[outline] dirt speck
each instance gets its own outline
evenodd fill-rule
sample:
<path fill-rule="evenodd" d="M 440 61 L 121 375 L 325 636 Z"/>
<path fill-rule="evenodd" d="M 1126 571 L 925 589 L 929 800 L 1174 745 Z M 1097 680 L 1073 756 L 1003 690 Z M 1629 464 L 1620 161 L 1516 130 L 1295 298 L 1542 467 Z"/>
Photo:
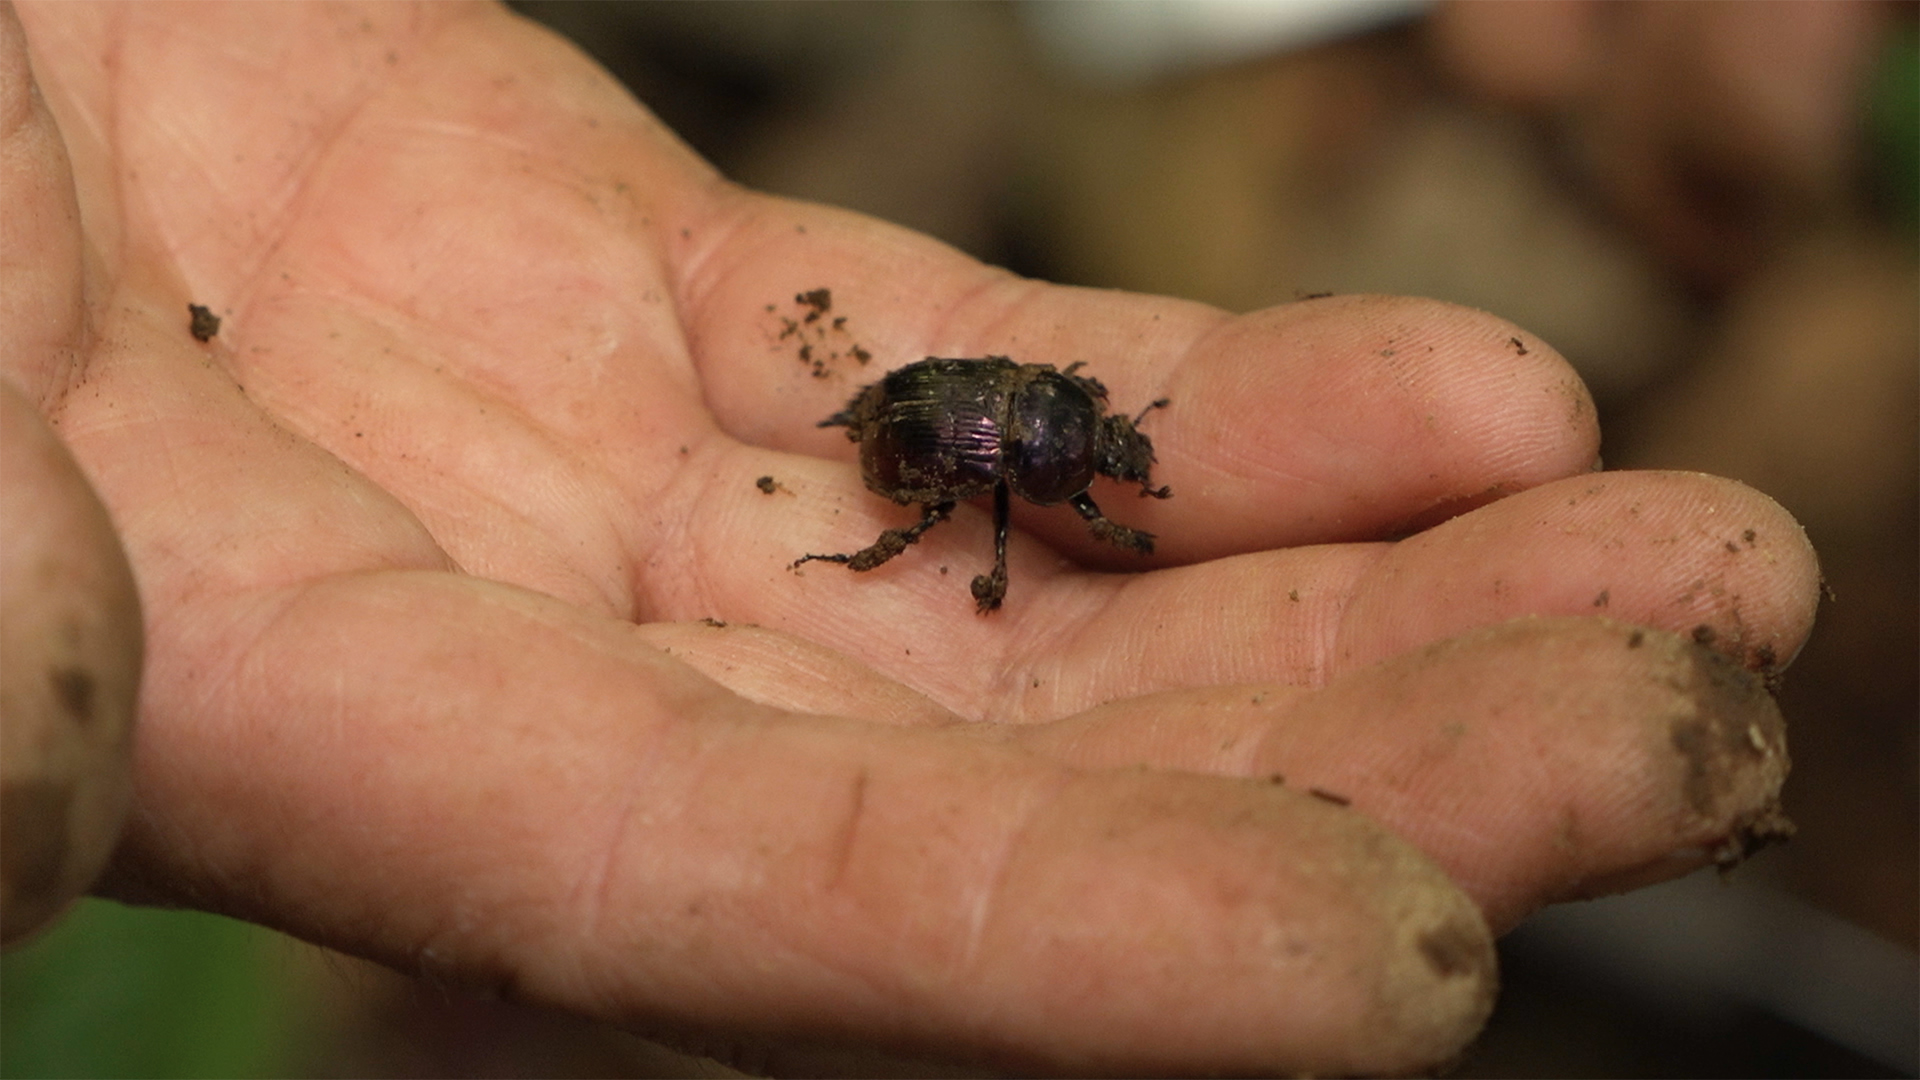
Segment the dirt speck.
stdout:
<path fill-rule="evenodd" d="M 222 320 L 208 308 L 197 304 L 188 304 L 190 318 L 189 331 L 194 339 L 203 343 L 209 341 L 218 334 Z"/>
<path fill-rule="evenodd" d="M 1703 647 L 1689 650 L 1691 665 L 1681 689 L 1695 707 L 1692 714 L 1673 720 L 1668 739 L 1683 762 L 1682 792 L 1689 810 L 1705 820 L 1717 820 L 1731 816 L 1728 833 L 1714 850 L 1715 861 L 1725 869 L 1764 847 L 1792 836 L 1793 826 L 1778 805 L 1777 793 L 1790 767 L 1783 719 L 1761 676 L 1748 672 L 1735 662 Z"/>
<path fill-rule="evenodd" d="M 830 289 L 822 287 L 800 293 L 795 296 L 795 303 L 811 309 L 803 320 L 808 323 L 814 322 L 831 310 L 832 302 Z"/>
<path fill-rule="evenodd" d="M 1777 805 L 1770 805 L 1754 816 L 1738 825 L 1712 852 L 1713 862 L 1723 872 L 1727 872 L 1764 848 L 1786 842 L 1795 834 L 1796 828 Z"/>
<path fill-rule="evenodd" d="M 1783 679 L 1783 672 L 1775 649 L 1769 644 L 1761 644 L 1752 653 L 1749 666 L 1759 674 L 1768 692 L 1777 698 Z"/>
<path fill-rule="evenodd" d="M 775 304 L 765 304 L 764 312 L 774 316 L 777 331 L 771 334 L 772 343 L 777 347 L 787 342 L 795 342 L 795 356 L 816 379 L 832 376 L 836 361 L 849 357 L 863 366 L 872 360 L 872 354 L 854 339 L 849 328 L 849 317 L 844 314 L 828 317 L 833 308 L 832 291 L 825 286 L 796 293 L 791 302 L 799 309 L 790 315 L 779 314 Z"/>
<path fill-rule="evenodd" d="M 1490 975 L 1490 959 L 1485 935 L 1474 928 L 1455 922 L 1448 922 L 1422 933 L 1417 940 L 1417 946 L 1422 956 L 1438 976 L 1445 978 L 1467 975 L 1485 977 Z"/>
<path fill-rule="evenodd" d="M 56 698 L 67 713 L 81 726 L 87 726 L 92 720 L 96 682 L 92 674 L 83 669 L 75 667 L 57 667 L 49 672 L 49 679 Z"/>

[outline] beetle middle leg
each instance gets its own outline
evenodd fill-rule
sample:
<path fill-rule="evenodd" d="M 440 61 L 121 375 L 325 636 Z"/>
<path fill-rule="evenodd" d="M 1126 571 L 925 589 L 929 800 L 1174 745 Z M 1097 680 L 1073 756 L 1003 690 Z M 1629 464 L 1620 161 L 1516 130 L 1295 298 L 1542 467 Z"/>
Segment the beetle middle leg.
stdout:
<path fill-rule="evenodd" d="M 1086 520 L 1093 535 L 1097 538 L 1114 545 L 1143 555 L 1152 554 L 1154 547 L 1154 538 L 1153 534 L 1120 525 L 1105 517 L 1088 493 L 1083 492 L 1069 499 L 1074 509 Z"/>
<path fill-rule="evenodd" d="M 794 561 L 788 568 L 792 570 L 809 561 L 827 561 L 846 565 L 855 571 L 871 570 L 887 562 L 918 541 L 922 534 L 939 522 L 946 520 L 955 505 L 954 500 L 936 504 L 923 504 L 922 519 L 909 527 L 886 529 L 873 544 L 857 552 L 849 554 L 807 554 Z"/>
<path fill-rule="evenodd" d="M 996 484 L 994 491 L 995 561 L 992 573 L 975 576 L 970 586 L 979 613 L 983 614 L 1000 607 L 1006 591 L 1008 580 L 1006 552 L 1010 513 L 1009 484 L 1003 480 Z"/>

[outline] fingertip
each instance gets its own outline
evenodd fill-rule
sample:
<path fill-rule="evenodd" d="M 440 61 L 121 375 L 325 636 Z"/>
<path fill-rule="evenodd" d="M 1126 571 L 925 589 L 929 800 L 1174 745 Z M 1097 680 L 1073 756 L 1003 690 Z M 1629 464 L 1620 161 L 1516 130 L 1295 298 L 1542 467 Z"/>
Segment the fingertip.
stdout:
<path fill-rule="evenodd" d="M 1767 675 L 1785 668 L 1796 658 L 1809 637 L 1826 587 L 1816 550 L 1804 527 L 1785 506 L 1768 494 L 1741 481 L 1699 472 L 1654 473 L 1698 486 L 1693 499 L 1703 521 L 1728 520 L 1745 522 L 1720 543 L 1721 549 L 1731 556 L 1756 554 L 1759 567 L 1751 570 L 1753 587 L 1741 594 L 1752 605 L 1744 616 L 1737 608 L 1729 617 L 1708 625 L 1714 631 L 1710 637 L 1694 631 L 1696 639 L 1740 660 L 1746 666 Z M 1773 625 L 1771 636 L 1754 635 L 1751 627 Z"/>
<path fill-rule="evenodd" d="M 1322 784 L 1350 795 L 1355 806 L 1429 853 L 1477 901 L 1496 930 L 1506 929 L 1543 904 L 1631 888 L 1682 875 L 1708 862 L 1732 863 L 1789 833 L 1778 799 L 1788 768 L 1784 721 L 1762 678 L 1686 635 L 1594 617 L 1526 618 L 1476 630 L 1341 677 L 1323 690 L 1291 701 L 1250 768 L 1284 773 L 1294 785 Z"/>
<path fill-rule="evenodd" d="M 1019 969 L 1057 972 L 1078 990 L 1063 1000 L 1099 1001 L 1076 1020 L 1074 1044 L 1059 1042 L 1053 1016 L 1035 1015 L 1041 1058 L 1017 1063 L 1080 1072 L 1125 1070 L 1303 1074 L 1402 1074 L 1432 1068 L 1456 1055 L 1480 1030 L 1490 1011 L 1498 980 L 1491 934 L 1475 905 L 1425 856 L 1358 813 L 1326 800 L 1274 785 L 1144 772 L 1091 774 L 1064 790 L 1033 823 L 1006 871 L 1001 896 L 1023 898 L 999 910 L 981 945 L 1009 978 Z"/>
<path fill-rule="evenodd" d="M 114 523 L 73 457 L 30 402 L 7 381 L 0 379 L 0 522 L 0 578 L 7 582 L 6 606 L 0 613 L 0 716 L 6 731 L 4 826 L 6 857 L 0 864 L 0 942 L 10 945 L 49 923 L 96 881 L 115 851 L 133 794 L 133 737 L 145 649 L 138 589 Z"/>
<path fill-rule="evenodd" d="M 1173 403 L 1155 441 L 1166 481 L 1188 504 L 1155 509 L 1160 516 L 1177 513 L 1190 538 L 1196 523 L 1211 525 L 1210 536 L 1186 540 L 1173 528 L 1165 530 L 1181 557 L 1206 557 L 1254 548 L 1382 538 L 1427 518 L 1460 513 L 1486 500 L 1587 471 L 1598 454 L 1599 434 L 1593 400 L 1577 374 L 1553 349 L 1526 332 L 1485 312 L 1421 298 L 1353 295 L 1277 307 L 1228 320 L 1199 338 L 1164 390 Z"/>
<path fill-rule="evenodd" d="M 1396 544 L 1354 588 L 1354 597 L 1342 613 L 1335 652 L 1340 670 L 1355 668 L 1475 629 L 1525 615 L 1599 615 L 1685 634 L 1757 671 L 1778 672 L 1804 645 L 1820 594 L 1817 560 L 1802 528 L 1777 502 L 1738 482 L 1692 472 L 1613 472 L 1575 476 L 1497 501 Z"/>
<path fill-rule="evenodd" d="M 1782 808 L 1781 792 L 1791 767 L 1785 719 L 1764 680 L 1723 655 L 1679 635 L 1615 626 L 1649 654 L 1649 686 L 1621 695 L 1626 700 L 1642 699 L 1635 714 L 1641 741 L 1639 753 L 1626 756 L 1612 805 L 1598 805 L 1597 849 L 1615 848 L 1611 861 L 1591 861 L 1563 887 L 1526 900 L 1495 916 L 1497 925 L 1512 925 L 1523 915 L 1547 903 L 1611 895 L 1678 878 L 1710 864 L 1727 871 L 1767 847 L 1790 840 L 1796 829 Z"/>

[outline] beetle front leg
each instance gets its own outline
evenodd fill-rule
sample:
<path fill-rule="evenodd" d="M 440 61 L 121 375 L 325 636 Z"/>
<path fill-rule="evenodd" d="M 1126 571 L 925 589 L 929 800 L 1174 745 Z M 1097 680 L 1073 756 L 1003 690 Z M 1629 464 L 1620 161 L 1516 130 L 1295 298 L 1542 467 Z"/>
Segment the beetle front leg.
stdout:
<path fill-rule="evenodd" d="M 807 554 L 794 561 L 788 568 L 792 570 L 809 561 L 827 561 L 846 565 L 855 571 L 871 570 L 887 562 L 913 544 L 929 529 L 947 518 L 955 505 L 952 500 L 938 504 L 923 504 L 923 518 L 910 527 L 886 529 L 872 545 L 853 554 Z"/>
<path fill-rule="evenodd" d="M 1149 533 L 1120 525 L 1106 518 L 1087 492 L 1083 492 L 1069 499 L 1074 509 L 1086 520 L 1093 535 L 1097 538 L 1114 545 L 1144 555 L 1152 554 L 1154 547 L 1154 536 Z"/>
<path fill-rule="evenodd" d="M 1140 411 L 1132 420 L 1132 424 L 1136 427 L 1141 423 L 1146 415 L 1156 409 L 1163 408 L 1170 404 L 1170 398 L 1160 398 L 1151 402 Z M 827 426 L 824 422 L 821 426 Z"/>
<path fill-rule="evenodd" d="M 1164 500 L 1170 498 L 1172 493 L 1169 487 L 1165 486 L 1154 488 L 1144 474 L 1146 470 L 1142 470 L 1140 495 Z M 1148 413 L 1156 409 L 1166 407 L 1171 399 L 1161 398 L 1151 402 L 1132 419 L 1131 423 L 1136 429 Z M 1151 462 L 1151 452 L 1146 456 Z"/>
<path fill-rule="evenodd" d="M 970 586 L 979 613 L 984 614 L 1000 607 L 1006 591 L 1008 580 L 1006 551 L 1010 514 L 1009 485 L 1004 480 L 996 484 L 994 491 L 995 561 L 991 575 L 978 575 L 972 581 Z"/>

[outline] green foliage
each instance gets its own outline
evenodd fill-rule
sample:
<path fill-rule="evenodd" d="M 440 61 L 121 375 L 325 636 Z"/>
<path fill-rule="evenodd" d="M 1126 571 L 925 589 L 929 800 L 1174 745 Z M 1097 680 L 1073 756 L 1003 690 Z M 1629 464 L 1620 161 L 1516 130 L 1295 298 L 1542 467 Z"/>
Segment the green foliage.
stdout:
<path fill-rule="evenodd" d="M 284 1074 L 289 1067 L 293 1011 L 286 986 L 288 946 L 277 934 L 245 923 L 201 913 L 132 908 L 97 900 L 83 900 L 57 927 L 0 959 L 0 1077 L 216 1077 Z"/>
<path fill-rule="evenodd" d="M 1868 108 L 1868 128 L 1877 192 L 1894 217 L 1911 228 L 1920 217 L 1920 113 L 1920 30 L 1910 23 L 1888 41 L 1873 80 Z"/>

